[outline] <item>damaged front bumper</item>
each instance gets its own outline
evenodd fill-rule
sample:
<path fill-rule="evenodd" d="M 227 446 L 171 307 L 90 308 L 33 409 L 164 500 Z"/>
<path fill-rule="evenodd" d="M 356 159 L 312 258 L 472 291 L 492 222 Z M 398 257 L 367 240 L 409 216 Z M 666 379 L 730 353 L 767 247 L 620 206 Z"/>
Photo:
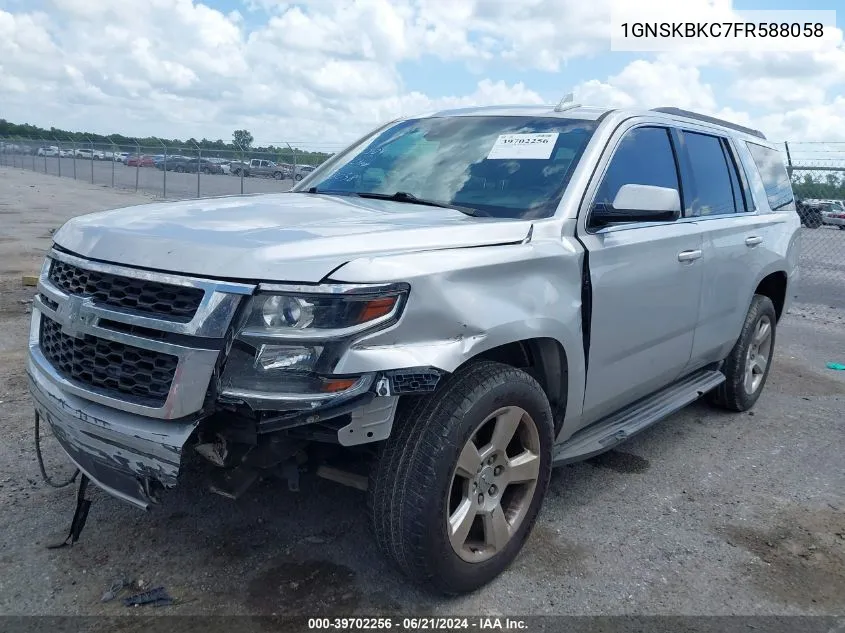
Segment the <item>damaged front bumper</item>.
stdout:
<path fill-rule="evenodd" d="M 78 468 L 107 493 L 145 510 L 153 503 L 157 503 L 157 493 L 162 488 L 170 488 L 176 485 L 184 447 L 200 420 L 158 420 L 113 409 L 75 396 L 61 390 L 56 383 L 61 377 L 50 377 L 30 358 L 27 369 L 31 391 L 37 415 L 50 426 L 59 443 Z"/>

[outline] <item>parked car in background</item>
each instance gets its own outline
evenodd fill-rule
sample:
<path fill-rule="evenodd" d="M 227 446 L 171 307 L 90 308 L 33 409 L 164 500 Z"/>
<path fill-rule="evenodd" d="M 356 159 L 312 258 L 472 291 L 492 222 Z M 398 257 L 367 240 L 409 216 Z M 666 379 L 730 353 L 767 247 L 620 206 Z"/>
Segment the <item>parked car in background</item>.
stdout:
<path fill-rule="evenodd" d="M 257 176 L 272 177 L 280 180 L 285 177 L 285 171 L 282 167 L 271 161 L 263 159 L 252 159 L 248 162 L 244 162 L 234 161 L 230 164 L 231 168 L 230 173 L 236 176 Z"/>
<path fill-rule="evenodd" d="M 60 149 L 59 152 L 59 156 L 62 157 L 72 157 L 75 155 L 74 154 L 73 150 L 69 149 Z"/>
<path fill-rule="evenodd" d="M 59 156 L 59 148 L 56 146 L 50 146 L 48 147 L 39 147 L 36 153 L 37 156 L 50 157 L 54 157 Z"/>
<path fill-rule="evenodd" d="M 93 159 L 93 150 L 86 148 L 78 148 L 74 150 L 74 156 L 78 158 L 89 159 Z"/>
<path fill-rule="evenodd" d="M 114 161 L 124 163 L 125 165 L 131 153 L 127 152 L 116 152 L 113 157 Z"/>
<path fill-rule="evenodd" d="M 125 164 L 128 166 L 153 167 L 155 166 L 155 164 L 152 157 L 148 155 L 140 155 L 142 156 L 133 155 L 127 159 Z"/>
<path fill-rule="evenodd" d="M 315 167 L 310 165 L 298 165 L 294 170 L 294 180 L 299 181 L 314 171 Z"/>
<path fill-rule="evenodd" d="M 819 206 L 821 213 L 821 220 L 824 225 L 836 226 L 841 230 L 845 230 L 845 202 L 836 200 L 824 200 L 819 202 Z"/>
<path fill-rule="evenodd" d="M 206 160 L 220 167 L 220 173 L 229 174 L 231 169 L 230 164 L 230 160 L 225 158 L 214 157 L 210 157 Z"/>
<path fill-rule="evenodd" d="M 800 219 L 801 225 L 811 229 L 817 229 L 822 226 L 823 222 L 822 210 L 818 201 L 812 200 L 796 200 L 796 211 Z"/>
<path fill-rule="evenodd" d="M 212 162 L 207 159 L 194 157 L 168 157 L 165 170 L 183 173 L 197 173 L 197 171 L 208 174 L 222 174 L 223 170 L 219 165 Z M 164 168 L 164 164 L 160 164 L 159 168 Z"/>

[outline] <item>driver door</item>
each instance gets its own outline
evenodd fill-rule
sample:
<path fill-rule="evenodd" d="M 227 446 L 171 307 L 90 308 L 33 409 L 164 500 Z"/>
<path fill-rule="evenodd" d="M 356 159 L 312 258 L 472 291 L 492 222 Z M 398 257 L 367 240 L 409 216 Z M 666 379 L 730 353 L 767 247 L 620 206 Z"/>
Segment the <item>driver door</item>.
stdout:
<path fill-rule="evenodd" d="M 656 126 L 637 126 L 620 133 L 611 140 L 612 155 L 597 172 L 601 175 L 598 186 L 593 189 L 586 218 L 579 228 L 579 238 L 587 250 L 592 297 L 586 390 L 581 425 L 585 426 L 657 390 L 678 378 L 690 359 L 702 285 L 702 261 L 703 237 L 697 225 L 682 218 L 670 221 L 613 223 L 599 226 L 591 223 L 590 213 L 596 204 L 610 204 L 623 185 L 633 184 L 674 189 L 681 193 L 673 136 L 667 128 Z"/>

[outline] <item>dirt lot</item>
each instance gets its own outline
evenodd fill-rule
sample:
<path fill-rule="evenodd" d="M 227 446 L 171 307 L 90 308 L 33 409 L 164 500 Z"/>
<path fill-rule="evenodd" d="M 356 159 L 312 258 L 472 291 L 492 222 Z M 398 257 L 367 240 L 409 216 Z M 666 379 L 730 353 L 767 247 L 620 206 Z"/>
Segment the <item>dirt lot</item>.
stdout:
<path fill-rule="evenodd" d="M 0 453 L 0 614 L 120 614 L 128 610 L 118 602 L 100 603 L 101 594 L 118 578 L 165 586 L 179 602 L 165 611 L 176 614 L 418 614 L 845 614 L 845 373 L 825 369 L 826 361 L 845 362 L 845 312 L 821 305 L 799 304 L 780 322 L 777 357 L 766 391 L 752 413 L 730 416 L 698 403 L 610 454 L 555 471 L 549 496 L 528 546 L 512 568 L 493 584 L 471 596 L 447 601 L 412 589 L 379 557 L 366 529 L 362 493 L 321 480 L 306 479 L 298 495 L 265 482 L 235 503 L 210 494 L 190 477 L 166 498 L 166 504 L 146 514 L 98 493 L 81 541 L 72 548 L 49 550 L 44 547 L 65 537 L 75 502 L 74 488 L 52 489 L 41 483 L 33 446 L 32 413 L 25 382 L 24 363 L 32 288 L 21 287 L 21 274 L 36 272 L 52 230 L 72 215 L 143 202 L 148 198 L 79 182 L 0 167 L 0 407 L 3 437 Z M 47 441 L 48 468 L 65 475 L 70 471 L 54 443 Z"/>

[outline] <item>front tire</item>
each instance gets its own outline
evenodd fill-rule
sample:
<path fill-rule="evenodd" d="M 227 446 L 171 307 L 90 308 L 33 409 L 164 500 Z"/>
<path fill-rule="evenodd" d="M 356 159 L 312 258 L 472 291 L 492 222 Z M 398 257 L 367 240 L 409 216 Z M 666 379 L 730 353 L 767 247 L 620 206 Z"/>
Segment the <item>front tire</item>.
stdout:
<path fill-rule="evenodd" d="M 768 297 L 761 295 L 754 295 L 740 335 L 730 354 L 725 360 L 722 371 L 726 376 L 726 381 L 711 394 L 711 401 L 718 406 L 736 412 L 746 411 L 753 407 L 762 392 L 771 367 L 775 345 L 777 316 L 773 303 Z"/>
<path fill-rule="evenodd" d="M 368 499 L 370 522 L 379 548 L 409 578 L 436 591 L 452 595 L 470 592 L 490 582 L 510 565 L 524 545 L 537 517 L 549 483 L 554 432 L 550 405 L 540 385 L 524 371 L 498 363 L 485 361 L 475 362 L 444 380 L 432 395 L 416 397 L 402 404 L 393 432 L 371 472 Z"/>

